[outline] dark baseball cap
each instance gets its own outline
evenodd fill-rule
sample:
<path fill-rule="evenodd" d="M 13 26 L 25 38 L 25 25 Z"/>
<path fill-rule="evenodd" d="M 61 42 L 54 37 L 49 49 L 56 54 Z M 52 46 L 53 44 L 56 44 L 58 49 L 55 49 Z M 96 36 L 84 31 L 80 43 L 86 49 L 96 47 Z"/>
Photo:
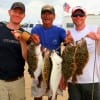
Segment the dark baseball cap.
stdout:
<path fill-rule="evenodd" d="M 41 10 L 41 14 L 42 14 L 47 11 L 53 14 L 55 14 L 55 10 L 53 6 L 49 5 L 44 5 Z"/>
<path fill-rule="evenodd" d="M 25 13 L 25 5 L 21 2 L 14 2 L 11 7 L 11 9 L 20 8 L 21 8 L 24 13 Z"/>

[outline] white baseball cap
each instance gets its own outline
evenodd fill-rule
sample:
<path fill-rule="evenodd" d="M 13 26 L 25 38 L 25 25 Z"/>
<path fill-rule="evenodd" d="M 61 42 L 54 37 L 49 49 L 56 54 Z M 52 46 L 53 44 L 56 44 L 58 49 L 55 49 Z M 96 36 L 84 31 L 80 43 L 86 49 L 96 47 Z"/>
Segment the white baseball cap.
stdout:
<path fill-rule="evenodd" d="M 78 10 L 82 11 L 85 15 L 86 13 L 86 9 L 80 6 L 75 6 L 77 7 L 73 7 L 72 12 L 72 14 Z"/>

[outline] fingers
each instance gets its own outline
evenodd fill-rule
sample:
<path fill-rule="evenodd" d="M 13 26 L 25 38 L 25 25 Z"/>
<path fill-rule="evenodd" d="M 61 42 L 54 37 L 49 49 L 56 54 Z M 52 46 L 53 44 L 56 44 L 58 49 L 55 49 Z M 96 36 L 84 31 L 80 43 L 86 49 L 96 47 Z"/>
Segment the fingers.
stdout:
<path fill-rule="evenodd" d="M 59 87 L 61 90 L 65 90 L 66 89 L 66 85 L 64 81 L 64 76 L 62 75 L 60 82 Z"/>
<path fill-rule="evenodd" d="M 70 33 L 69 29 L 66 34 L 67 34 L 67 36 L 72 34 Z"/>
<path fill-rule="evenodd" d="M 15 39 L 20 40 L 21 38 L 21 34 L 16 31 L 11 31 L 11 32 L 15 38 Z"/>
<path fill-rule="evenodd" d="M 39 44 L 40 42 L 39 36 L 36 34 L 32 34 L 30 38 L 31 38 L 31 42 L 32 40 L 35 44 Z"/>
<path fill-rule="evenodd" d="M 64 44 L 66 44 L 70 43 L 74 41 L 71 35 L 71 34 L 68 33 L 64 41 Z"/>

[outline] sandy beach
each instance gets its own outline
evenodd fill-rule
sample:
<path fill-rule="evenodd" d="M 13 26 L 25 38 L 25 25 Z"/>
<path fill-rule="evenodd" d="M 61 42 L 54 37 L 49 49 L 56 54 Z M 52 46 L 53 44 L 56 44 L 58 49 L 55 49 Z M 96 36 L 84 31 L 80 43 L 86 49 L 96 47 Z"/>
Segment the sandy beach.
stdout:
<path fill-rule="evenodd" d="M 28 70 L 27 64 L 26 62 L 25 67 L 25 73 L 24 71 L 25 75 L 24 73 L 25 77 L 25 82 L 26 96 L 26 100 L 34 100 L 34 97 L 31 96 L 31 83 L 32 81 L 30 75 L 28 73 L 27 68 Z M 58 95 L 57 98 L 57 100 L 68 100 L 68 97 L 67 88 L 66 91 L 63 92 L 63 96 Z M 43 95 L 43 100 L 48 100 L 48 97 L 44 96 Z"/>

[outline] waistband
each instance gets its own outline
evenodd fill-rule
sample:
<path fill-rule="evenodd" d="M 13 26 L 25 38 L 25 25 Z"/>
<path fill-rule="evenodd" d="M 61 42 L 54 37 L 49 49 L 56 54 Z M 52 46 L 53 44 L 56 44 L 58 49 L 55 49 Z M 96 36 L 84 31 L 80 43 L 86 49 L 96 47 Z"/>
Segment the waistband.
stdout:
<path fill-rule="evenodd" d="M 19 75 L 21 76 L 11 78 L 9 79 L 0 79 L 1 80 L 6 81 L 4 82 L 9 82 L 16 81 L 22 78 L 23 77 L 25 76 L 23 75 Z"/>

